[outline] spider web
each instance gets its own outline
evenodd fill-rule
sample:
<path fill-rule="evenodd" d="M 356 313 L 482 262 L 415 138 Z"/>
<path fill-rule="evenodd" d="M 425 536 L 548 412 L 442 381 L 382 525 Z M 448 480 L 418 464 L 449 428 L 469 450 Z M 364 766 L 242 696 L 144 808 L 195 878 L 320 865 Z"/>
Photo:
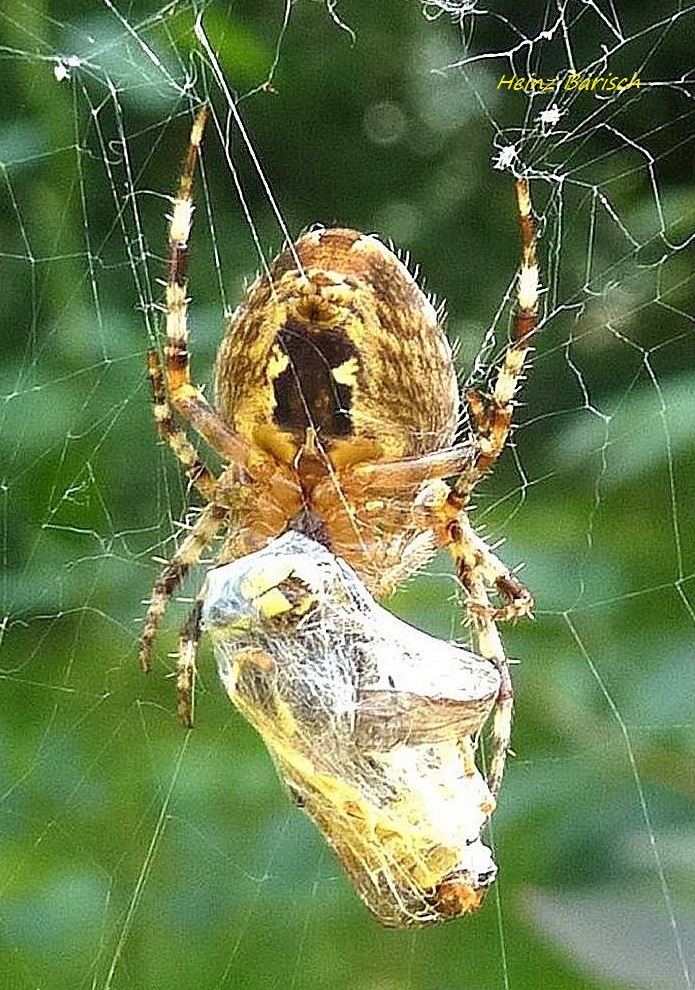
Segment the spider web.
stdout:
<path fill-rule="evenodd" d="M 122 4 L 20 0 L 1 13 L 0 252 L 4 339 L 2 374 L 2 623 L 0 933 L 4 985 L 11 987 L 233 987 L 515 988 L 691 988 L 694 959 L 693 836 L 695 465 L 693 274 L 693 5 L 567 1 L 535 5 L 421 0 L 317 2 Z M 409 251 L 447 307 L 464 380 L 483 385 L 504 348 L 518 251 L 511 174 L 529 175 L 541 232 L 544 315 L 511 449 L 478 494 L 474 523 L 522 573 L 537 600 L 536 620 L 504 631 L 517 691 L 514 748 L 489 839 L 501 874 L 480 915 L 423 933 L 384 932 L 367 916 L 320 837 L 282 792 L 261 743 L 231 708 L 204 649 L 196 731 L 184 735 L 174 714 L 171 651 L 186 602 L 171 606 L 151 677 L 136 670 L 136 639 L 156 565 L 176 547 L 188 494 L 169 453 L 155 442 L 144 370 L 146 346 L 159 335 L 167 214 L 194 108 L 204 98 L 214 106 L 198 188 L 191 268 L 193 376 L 207 382 L 224 320 L 250 277 L 283 241 L 275 204 L 292 234 L 317 220 L 377 231 Z M 389 603 L 398 614 L 440 637 L 458 635 L 454 581 L 443 559 Z M 235 95 L 266 179 L 262 180 L 230 110 Z M 640 80 L 622 92 L 578 87 L 587 78 Z M 557 79 L 553 91 L 514 89 L 515 81 Z M 194 595 L 202 572 L 183 591 Z"/>

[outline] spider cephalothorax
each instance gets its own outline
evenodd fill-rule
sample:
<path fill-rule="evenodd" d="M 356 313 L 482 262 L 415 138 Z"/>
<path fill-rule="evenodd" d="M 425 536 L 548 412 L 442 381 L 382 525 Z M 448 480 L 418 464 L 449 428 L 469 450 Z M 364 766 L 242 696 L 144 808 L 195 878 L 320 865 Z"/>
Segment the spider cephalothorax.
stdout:
<path fill-rule="evenodd" d="M 205 109 L 197 115 L 170 222 L 164 365 L 155 349 L 148 352 L 156 421 L 205 503 L 192 528 L 155 583 L 149 606 L 140 653 L 143 669 L 149 669 L 153 639 L 168 601 L 189 569 L 218 535 L 223 539 L 218 564 L 248 554 L 289 529 L 301 530 L 347 560 L 375 596 L 386 595 L 441 547 L 449 548 L 461 583 L 478 653 L 496 666 L 501 674 L 489 778 L 491 792 L 498 793 L 511 726 L 511 685 L 496 622 L 529 613 L 532 597 L 472 529 L 465 511 L 473 488 L 492 469 L 509 436 L 515 395 L 537 321 L 538 285 L 534 224 L 526 181 L 516 181 L 523 250 L 511 339 L 488 396 L 471 390 L 465 396 L 471 433 L 456 444 L 459 397 L 452 354 L 437 313 L 402 262 L 376 238 L 343 228 L 310 231 L 289 247 L 256 280 L 229 321 L 217 356 L 214 407 L 189 378 L 186 274 L 192 210 L 192 183 L 206 117 Z M 200 610 L 200 602 L 182 632 L 178 668 L 179 710 L 185 725 L 191 723 L 191 695 Z M 188 424 L 228 465 L 217 478 L 200 458 L 173 415 Z"/>

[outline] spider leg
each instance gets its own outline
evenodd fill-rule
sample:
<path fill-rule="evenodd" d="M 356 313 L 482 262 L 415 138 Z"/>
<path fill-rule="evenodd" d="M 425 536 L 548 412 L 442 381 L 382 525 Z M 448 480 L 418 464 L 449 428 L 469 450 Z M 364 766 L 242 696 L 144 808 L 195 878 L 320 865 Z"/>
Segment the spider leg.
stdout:
<path fill-rule="evenodd" d="M 193 724 L 193 700 L 196 668 L 195 663 L 197 648 L 201 634 L 201 618 L 203 602 L 203 598 L 199 595 L 181 630 L 179 638 L 179 651 L 176 670 L 177 704 L 177 711 L 184 728 L 191 728 Z"/>
<path fill-rule="evenodd" d="M 162 570 L 153 587 L 140 643 L 139 658 L 142 670 L 146 672 L 151 669 L 151 656 L 154 639 L 169 601 L 190 568 L 199 561 L 202 554 L 213 540 L 228 517 L 229 509 L 211 502 L 203 508 L 197 520 L 177 551 Z"/>
<path fill-rule="evenodd" d="M 494 664 L 500 675 L 501 683 L 493 714 L 492 737 L 492 750 L 488 775 L 488 786 L 494 797 L 498 795 L 503 775 L 511 737 L 513 705 L 513 691 L 508 662 L 497 626 L 497 621 L 530 614 L 533 603 L 531 595 L 473 531 L 465 512 L 461 512 L 456 520 L 450 523 L 448 527 L 451 541 L 449 547 L 461 583 L 466 593 L 466 604 L 474 632 L 476 652 Z M 494 607 L 489 596 L 490 588 L 495 588 L 508 604 L 502 609 Z"/>
<path fill-rule="evenodd" d="M 429 488 L 429 507 L 435 519 L 440 541 L 448 546 L 466 597 L 466 608 L 472 622 L 478 653 L 496 666 L 502 679 L 493 717 L 492 750 L 487 784 L 495 798 L 499 792 L 511 736 L 513 704 L 513 689 L 506 656 L 496 623 L 529 614 L 533 606 L 532 596 L 473 531 L 466 512 L 471 492 L 480 480 L 492 469 L 507 443 L 512 424 L 515 396 L 522 378 L 532 336 L 537 326 L 540 290 L 536 242 L 537 236 L 527 181 L 519 180 L 515 185 L 521 235 L 521 258 L 512 328 L 512 338 L 498 371 L 491 394 L 485 397 L 476 390 L 469 390 L 466 396 L 473 432 L 470 443 L 475 452 L 456 479 L 451 489 L 434 482 Z M 489 598 L 494 589 L 505 604 L 500 608 L 494 606 Z"/>
<path fill-rule="evenodd" d="M 193 214 L 192 187 L 208 110 L 205 106 L 197 114 L 191 132 L 190 140 L 169 222 L 167 274 L 165 304 L 167 344 L 165 373 L 157 350 L 153 347 L 147 352 L 148 372 L 152 389 L 154 417 L 160 437 L 166 441 L 183 466 L 190 480 L 207 503 L 187 537 L 157 578 L 151 593 L 139 650 L 140 665 L 145 672 L 150 669 L 153 643 L 167 604 L 191 566 L 198 561 L 229 515 L 229 490 L 221 493 L 225 505 L 219 505 L 216 477 L 201 459 L 185 432 L 176 424 L 172 409 L 188 421 L 221 456 L 229 461 L 231 473 L 226 483 L 242 479 L 242 470 L 248 459 L 248 447 L 207 403 L 200 391 L 190 383 L 187 318 L 186 275 L 188 260 L 188 242 Z M 195 651 L 187 653 L 190 667 L 194 664 Z"/>
<path fill-rule="evenodd" d="M 186 435 L 175 423 L 167 397 L 160 357 L 156 349 L 152 348 L 148 352 L 148 372 L 152 388 L 153 412 L 158 432 L 161 438 L 166 441 L 182 465 L 189 479 L 206 501 L 213 501 L 216 484 L 216 477 L 204 463 Z"/>
<path fill-rule="evenodd" d="M 376 493 L 384 495 L 403 490 L 410 486 L 460 473 L 471 468 L 478 455 L 478 450 L 469 442 L 464 442 L 446 449 L 411 457 L 398 461 L 376 461 L 359 463 L 350 469 L 361 490 L 373 488 Z"/>
<path fill-rule="evenodd" d="M 474 531 L 465 513 L 461 513 L 455 523 L 448 525 L 451 541 L 449 548 L 455 563 L 458 575 L 464 587 L 468 588 L 467 574 L 470 569 L 474 569 L 487 590 L 485 600 L 476 598 L 471 594 L 470 601 L 471 612 L 485 613 L 493 622 L 513 620 L 531 614 L 534 602 L 530 593 Z M 495 589 L 499 597 L 504 603 L 501 608 L 491 604 L 489 598 L 489 589 Z"/>
<path fill-rule="evenodd" d="M 537 327 L 540 289 L 537 254 L 537 235 L 527 180 L 518 180 L 515 185 L 521 235 L 521 261 L 517 284 L 515 309 L 512 326 L 512 338 L 498 372 L 491 394 L 486 396 L 474 389 L 467 390 L 466 398 L 473 429 L 472 443 L 477 449 L 477 455 L 459 476 L 453 486 L 452 501 L 461 506 L 465 505 L 472 490 L 482 477 L 491 471 L 507 443 L 512 423 L 515 396 L 522 379 L 525 361 L 531 347 L 531 339 Z"/>
<path fill-rule="evenodd" d="M 165 293 L 166 337 L 165 360 L 166 393 L 173 409 L 197 431 L 209 445 L 225 459 L 242 467 L 247 466 L 250 452 L 247 444 L 236 434 L 207 401 L 200 390 L 191 382 L 188 343 L 188 312 L 187 279 L 190 234 L 194 208 L 192 197 L 193 184 L 204 128 L 209 112 L 208 107 L 202 107 L 196 116 L 192 127 L 189 144 L 169 222 L 167 273 Z M 150 368 L 154 367 L 155 359 L 149 357 Z"/>

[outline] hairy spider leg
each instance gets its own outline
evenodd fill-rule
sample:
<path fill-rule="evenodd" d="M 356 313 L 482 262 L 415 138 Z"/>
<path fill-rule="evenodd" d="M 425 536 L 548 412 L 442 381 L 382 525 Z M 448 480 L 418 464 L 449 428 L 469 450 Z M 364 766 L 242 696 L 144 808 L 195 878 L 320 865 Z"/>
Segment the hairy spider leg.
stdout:
<path fill-rule="evenodd" d="M 497 374 L 492 393 L 487 397 L 472 389 L 466 396 L 473 429 L 472 446 L 479 452 L 454 483 L 447 500 L 449 509 L 457 513 L 448 526 L 450 540 L 449 547 L 465 594 L 479 652 L 497 666 L 502 681 L 493 717 L 492 749 L 487 784 L 495 798 L 499 792 L 511 737 L 513 706 L 513 694 L 507 659 L 496 623 L 531 614 L 533 597 L 472 530 L 465 510 L 471 493 L 481 479 L 491 471 L 507 442 L 512 424 L 515 396 L 521 383 L 532 336 L 537 327 L 540 295 L 536 229 L 527 180 L 517 180 L 516 189 L 521 237 L 521 261 L 518 277 L 511 340 Z M 493 588 L 506 604 L 500 608 L 493 607 L 489 593 Z"/>
<path fill-rule="evenodd" d="M 240 466 L 248 464 L 249 452 L 248 445 L 228 425 L 207 401 L 199 388 L 192 384 L 190 376 L 190 356 L 188 346 L 188 311 L 187 278 L 190 233 L 194 208 L 192 197 L 193 184 L 204 128 L 210 110 L 204 106 L 197 114 L 193 124 L 187 153 L 170 219 L 168 242 L 169 246 L 165 300 L 166 328 L 165 370 L 167 395 L 172 408 L 197 431 L 207 443 L 229 462 Z"/>
<path fill-rule="evenodd" d="M 190 481 L 206 501 L 211 501 L 214 497 L 217 480 L 214 474 L 205 464 L 183 430 L 175 422 L 167 397 L 161 361 L 157 349 L 151 348 L 147 353 L 148 371 L 152 390 L 153 412 L 159 436 L 166 442 L 182 465 Z"/>
<path fill-rule="evenodd" d="M 188 344 L 188 308 L 187 287 L 188 245 L 193 215 L 192 190 L 208 108 L 204 106 L 195 117 L 177 192 L 169 219 L 167 277 L 164 308 L 166 327 L 165 373 L 157 350 L 151 347 L 147 356 L 148 373 L 152 389 L 154 417 L 160 437 L 165 440 L 181 463 L 188 477 L 208 503 L 185 541 L 160 574 L 152 590 L 139 650 L 140 665 L 145 672 L 151 668 L 151 653 L 155 636 L 168 602 L 179 586 L 189 568 L 194 565 L 227 519 L 228 507 L 214 504 L 218 480 L 199 456 L 184 431 L 176 425 L 172 408 L 230 463 L 223 476 L 248 462 L 248 447 L 207 402 L 198 388 L 191 384 Z"/>
<path fill-rule="evenodd" d="M 201 511 L 195 523 L 177 551 L 168 562 L 158 577 L 152 590 L 140 643 L 139 657 L 141 668 L 146 672 L 150 671 L 152 648 L 160 623 L 170 599 L 179 586 L 191 567 L 197 564 L 205 550 L 212 542 L 228 518 L 228 508 L 210 501 Z"/>

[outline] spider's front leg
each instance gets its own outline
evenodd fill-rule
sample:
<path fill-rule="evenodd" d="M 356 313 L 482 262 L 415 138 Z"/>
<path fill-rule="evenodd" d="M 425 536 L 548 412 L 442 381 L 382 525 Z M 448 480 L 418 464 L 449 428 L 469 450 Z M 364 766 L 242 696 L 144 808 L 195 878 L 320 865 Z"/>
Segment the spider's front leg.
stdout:
<path fill-rule="evenodd" d="M 458 477 L 453 485 L 452 502 L 462 508 L 466 506 L 472 490 L 484 476 L 490 473 L 507 444 L 512 426 L 515 398 L 523 379 L 526 362 L 538 323 L 540 287 L 537 253 L 537 234 L 527 180 L 518 180 L 515 185 L 521 240 L 521 257 L 516 289 L 516 301 L 512 324 L 511 340 L 496 375 L 492 391 L 487 396 L 475 389 L 469 389 L 465 396 L 472 427 L 471 446 L 477 450 L 476 455 Z"/>
<path fill-rule="evenodd" d="M 190 379 L 187 318 L 188 314 L 187 283 L 189 241 L 193 212 L 192 190 L 208 109 L 204 106 L 197 114 L 191 130 L 189 145 L 169 219 L 167 276 L 165 301 L 166 339 L 164 368 L 156 348 L 148 350 L 148 372 L 152 389 L 154 417 L 160 437 L 166 441 L 184 468 L 191 482 L 207 502 L 181 546 L 161 572 L 152 590 L 140 644 L 139 659 L 142 670 L 149 671 L 154 639 L 169 601 L 190 568 L 197 563 L 233 510 L 238 487 L 253 480 L 249 447 L 220 416 Z M 185 725 L 190 725 L 191 692 L 197 637 L 183 635 L 178 667 L 179 712 Z M 228 465 L 219 480 L 206 465 L 182 428 L 175 423 L 174 412 L 188 423 Z"/>
<path fill-rule="evenodd" d="M 493 746 L 487 783 L 494 796 L 499 792 L 511 735 L 513 694 L 507 659 L 496 623 L 531 614 L 533 597 L 473 530 L 468 519 L 467 510 L 471 494 L 478 482 L 490 472 L 506 446 L 512 426 L 515 397 L 521 383 L 532 337 L 537 327 L 540 292 L 536 229 L 527 181 L 519 179 L 515 185 L 521 237 L 521 258 L 517 284 L 511 339 L 488 396 L 469 389 L 466 397 L 472 428 L 469 444 L 472 453 L 450 489 L 440 481 L 426 485 L 420 500 L 430 513 L 439 542 L 450 549 L 466 599 L 466 607 L 472 623 L 478 652 L 497 666 L 501 679 L 501 688 L 496 704 L 493 725 Z M 498 607 L 489 596 L 494 590 L 503 604 Z"/>
<path fill-rule="evenodd" d="M 164 374 L 162 375 L 156 352 L 151 351 L 148 358 L 151 378 L 156 397 L 158 391 L 164 396 L 176 414 L 186 422 L 227 462 L 243 467 L 247 466 L 250 458 L 249 446 L 230 426 L 208 402 L 199 388 L 191 382 L 189 345 L 187 280 L 189 256 L 189 245 L 194 209 L 192 196 L 196 167 L 200 157 L 201 144 L 209 110 L 205 105 L 197 113 L 191 131 L 188 149 L 179 181 L 177 194 L 172 201 L 172 212 L 169 218 L 167 270 L 164 307 L 166 331 Z M 176 448 L 158 420 L 160 431 L 178 454 Z M 162 405 L 162 419 L 166 413 Z"/>

